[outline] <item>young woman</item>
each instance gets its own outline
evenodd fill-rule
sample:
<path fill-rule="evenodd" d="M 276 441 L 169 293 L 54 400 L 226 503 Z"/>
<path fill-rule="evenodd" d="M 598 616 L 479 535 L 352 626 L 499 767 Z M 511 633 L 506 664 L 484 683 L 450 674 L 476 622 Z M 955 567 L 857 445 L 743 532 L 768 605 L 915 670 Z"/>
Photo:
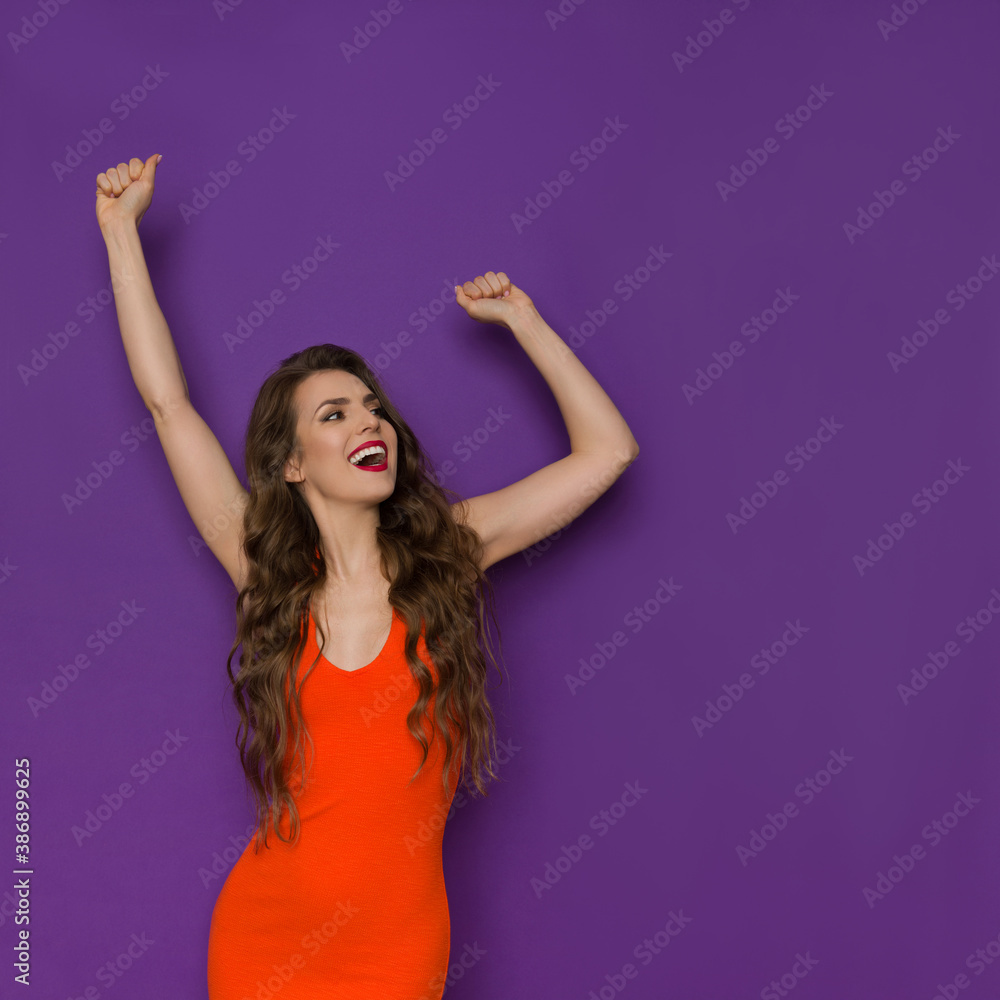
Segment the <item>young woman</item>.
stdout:
<path fill-rule="evenodd" d="M 561 529 L 595 501 L 638 455 L 638 446 L 623 418 L 596 381 L 505 273 L 490 271 L 456 288 L 456 300 L 473 319 L 507 328 L 537 368 L 556 398 L 569 434 L 570 454 L 503 489 L 464 501 L 438 484 L 417 438 L 361 356 L 347 348 L 322 343 L 291 354 L 269 375 L 256 397 L 245 436 L 245 490 L 214 435 L 192 405 L 177 352 L 151 285 L 136 229 L 152 200 L 158 155 L 114 166 L 97 177 L 97 216 L 108 251 L 119 324 L 128 362 L 190 516 L 236 585 L 236 637 L 226 665 L 240 717 L 237 745 L 257 812 L 258 832 L 228 876 L 213 910 L 208 949 L 208 981 L 211 1000 L 231 1000 L 280 992 L 282 999 L 328 996 L 348 1000 L 438 1000 L 444 989 L 451 934 L 441 855 L 444 824 L 460 777 L 482 794 L 494 772 L 495 727 L 486 692 L 486 598 L 493 599 L 486 568 Z"/>

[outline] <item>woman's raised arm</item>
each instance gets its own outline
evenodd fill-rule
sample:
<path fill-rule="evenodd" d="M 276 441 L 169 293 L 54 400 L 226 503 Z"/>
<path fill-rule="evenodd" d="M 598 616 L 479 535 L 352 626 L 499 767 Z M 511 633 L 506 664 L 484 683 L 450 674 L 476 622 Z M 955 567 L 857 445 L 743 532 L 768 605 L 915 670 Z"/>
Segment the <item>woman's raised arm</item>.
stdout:
<path fill-rule="evenodd" d="M 120 331 L 133 379 L 146 407 L 150 409 L 164 453 L 187 510 L 207 545 L 222 563 L 239 591 L 245 580 L 246 566 L 242 543 L 242 513 L 248 495 L 216 437 L 192 405 L 178 353 L 152 287 L 137 230 L 139 223 L 151 203 L 158 155 L 153 155 L 144 162 L 135 157 L 98 175 L 96 214 L 107 247 Z"/>
<path fill-rule="evenodd" d="M 507 326 L 552 390 L 565 422 L 570 444 L 570 454 L 501 489 L 454 503 L 452 513 L 481 537 L 484 546 L 480 569 L 530 547 L 567 525 L 601 496 L 639 454 L 638 442 L 610 398 L 569 347 L 541 317 L 530 298 L 503 273 L 490 271 L 456 288 L 456 301 L 476 321 Z"/>

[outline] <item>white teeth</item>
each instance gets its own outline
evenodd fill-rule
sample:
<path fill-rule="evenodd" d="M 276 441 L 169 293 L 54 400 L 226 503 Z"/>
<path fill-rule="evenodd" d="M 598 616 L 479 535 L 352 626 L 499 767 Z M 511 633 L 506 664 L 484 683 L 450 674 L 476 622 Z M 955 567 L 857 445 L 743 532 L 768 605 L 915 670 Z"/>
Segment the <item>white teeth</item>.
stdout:
<path fill-rule="evenodd" d="M 370 454 L 378 454 L 385 458 L 386 454 L 385 450 L 380 446 L 370 446 L 359 451 L 350 456 L 349 461 L 353 464 L 357 465 L 364 457 Z"/>

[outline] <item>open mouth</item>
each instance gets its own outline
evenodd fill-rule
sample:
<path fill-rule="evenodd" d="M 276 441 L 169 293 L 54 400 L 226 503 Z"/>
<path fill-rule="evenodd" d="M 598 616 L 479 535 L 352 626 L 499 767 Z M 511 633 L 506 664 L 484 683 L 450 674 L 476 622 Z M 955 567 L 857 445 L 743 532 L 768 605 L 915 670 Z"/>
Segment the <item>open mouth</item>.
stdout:
<path fill-rule="evenodd" d="M 349 457 L 349 461 L 357 468 L 373 471 L 381 471 L 387 469 L 387 452 L 383 443 L 373 443 L 356 449 Z"/>

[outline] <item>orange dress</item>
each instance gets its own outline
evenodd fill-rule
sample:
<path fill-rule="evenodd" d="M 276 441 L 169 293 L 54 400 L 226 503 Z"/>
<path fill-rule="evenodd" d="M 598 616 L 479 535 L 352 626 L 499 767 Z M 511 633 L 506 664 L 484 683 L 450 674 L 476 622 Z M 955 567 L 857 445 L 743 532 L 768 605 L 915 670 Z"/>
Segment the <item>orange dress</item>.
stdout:
<path fill-rule="evenodd" d="M 301 688 L 302 713 L 314 743 L 305 745 L 306 763 L 313 762 L 304 791 L 296 800 L 301 822 L 299 842 L 292 847 L 269 832 L 267 848 L 254 852 L 252 838 L 223 884 L 212 914 L 208 950 L 208 988 L 210 1000 L 252 1000 L 259 997 L 295 1000 L 439 1000 L 444 990 L 449 955 L 450 921 L 442 865 L 443 831 L 455 791 L 458 760 L 453 763 L 451 794 L 446 796 L 441 778 L 444 758 L 443 735 L 437 727 L 422 772 L 408 785 L 423 755 L 419 742 L 407 730 L 405 719 L 419 691 L 404 654 L 405 623 L 393 608 L 391 631 L 380 656 L 363 668 L 346 672 L 321 657 Z M 310 612 L 298 682 L 318 652 L 314 619 Z M 420 634 L 416 651 L 436 681 L 439 675 Z M 430 740 L 434 700 L 432 696 L 424 736 Z M 285 811 L 281 825 L 286 837 L 291 829 Z"/>

